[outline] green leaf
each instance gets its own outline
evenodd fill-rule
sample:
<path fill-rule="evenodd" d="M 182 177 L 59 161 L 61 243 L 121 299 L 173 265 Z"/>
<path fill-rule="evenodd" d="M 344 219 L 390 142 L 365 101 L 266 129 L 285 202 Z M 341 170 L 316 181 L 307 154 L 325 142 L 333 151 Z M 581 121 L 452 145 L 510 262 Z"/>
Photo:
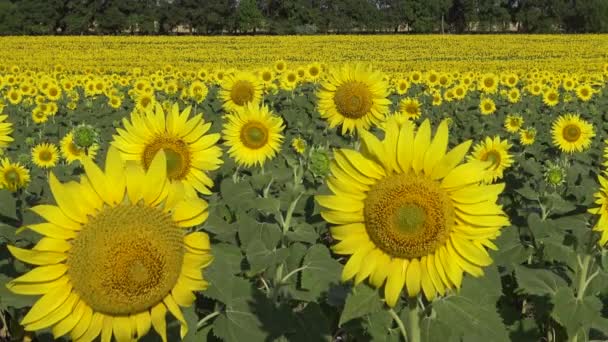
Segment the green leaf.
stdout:
<path fill-rule="evenodd" d="M 275 223 L 263 223 L 256 220 L 248 215 L 240 215 L 238 222 L 238 232 L 240 241 L 243 249 L 247 250 L 252 242 L 257 240 L 262 241 L 265 247 L 271 250 L 275 248 L 280 240 L 282 232 L 278 225 Z"/>
<path fill-rule="evenodd" d="M 275 266 L 284 261 L 289 256 L 289 250 L 285 248 L 271 250 L 266 247 L 265 243 L 258 239 L 257 239 L 250 243 L 246 253 L 247 259 L 250 265 L 249 274 L 257 274 L 267 269 Z"/>
<path fill-rule="evenodd" d="M 225 273 L 232 275 L 240 272 L 242 268 L 241 266 L 243 258 L 241 251 L 238 247 L 229 244 L 221 243 L 217 243 L 212 246 L 211 252 L 214 258 L 209 270 L 213 270 L 217 268 L 221 269 Z"/>
<path fill-rule="evenodd" d="M 221 315 L 214 321 L 213 328 L 213 334 L 226 342 L 259 341 L 265 340 L 266 335 L 260 327 L 260 323 L 255 314 L 245 308 L 238 307 L 240 308 L 228 308 L 225 313 Z"/>
<path fill-rule="evenodd" d="M 320 341 L 325 341 L 329 342 L 333 340 L 331 337 L 330 322 L 328 318 L 323 312 L 318 303 L 309 303 L 303 310 L 294 315 L 295 317 L 295 333 L 287 335 L 289 341 L 299 342 Z"/>
<path fill-rule="evenodd" d="M 12 279 L 3 274 L 0 274 L 0 309 L 5 310 L 9 307 L 11 307 L 19 309 L 27 307 L 30 307 L 40 298 L 36 296 L 29 296 L 16 294 L 10 291 L 5 285 Z"/>
<path fill-rule="evenodd" d="M 566 281 L 551 271 L 544 269 L 532 269 L 522 266 L 515 266 L 515 272 L 516 278 L 520 289 L 524 292 L 531 295 L 554 295 L 561 288 L 567 285 Z"/>
<path fill-rule="evenodd" d="M 518 189 L 514 191 L 520 194 L 520 195 L 529 200 L 537 200 L 539 197 L 538 192 L 531 189 L 530 187 L 526 186 L 526 187 L 519 189 Z"/>
<path fill-rule="evenodd" d="M 326 246 L 318 244 L 311 247 L 308 251 L 302 263 L 308 267 L 302 271 L 301 284 L 302 288 L 308 290 L 310 295 L 313 297 L 318 297 L 323 293 L 327 292 L 331 284 L 338 284 L 340 281 L 340 275 L 342 267 L 335 259 L 331 257 L 330 253 Z"/>
<path fill-rule="evenodd" d="M 293 242 L 305 242 L 313 244 L 316 242 L 319 237 L 313 226 L 307 223 L 300 223 L 294 227 L 292 231 L 291 230 L 286 233 L 286 237 Z"/>
<path fill-rule="evenodd" d="M 365 284 L 360 284 L 352 289 L 349 295 L 347 296 L 344 308 L 341 315 L 338 326 L 339 326 L 353 319 L 381 310 L 383 306 L 383 301 L 377 289 L 374 289 Z"/>
<path fill-rule="evenodd" d="M 13 195 L 10 191 L 5 189 L 0 189 L 0 217 L 3 216 L 14 220 L 18 220 L 17 215 L 16 201 Z"/>
<path fill-rule="evenodd" d="M 557 322 L 565 328 L 569 336 L 572 337 L 582 328 L 586 329 L 591 326 L 597 319 L 601 317 L 602 303 L 596 296 L 587 296 L 580 300 L 575 297 L 572 289 L 568 287 L 561 287 L 552 298 L 554 306 L 551 315 Z"/>
<path fill-rule="evenodd" d="M 281 204 L 280 200 L 279 200 L 275 198 L 257 198 L 254 205 L 256 209 L 257 209 L 267 214 L 275 214 L 279 211 Z"/>
<path fill-rule="evenodd" d="M 509 267 L 513 264 L 519 264 L 525 261 L 532 253 L 532 249 L 524 247 L 522 244 L 517 227 L 512 226 L 501 230 L 501 234 L 494 243 L 499 247 L 498 251 L 489 251 L 492 257 L 496 262 L 498 264 L 502 266 Z"/>

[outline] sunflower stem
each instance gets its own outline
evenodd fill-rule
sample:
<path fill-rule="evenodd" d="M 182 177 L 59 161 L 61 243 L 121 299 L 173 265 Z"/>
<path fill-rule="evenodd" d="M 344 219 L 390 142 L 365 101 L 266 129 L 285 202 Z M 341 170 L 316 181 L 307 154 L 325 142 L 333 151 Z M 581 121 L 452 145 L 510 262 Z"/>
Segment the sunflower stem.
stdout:
<path fill-rule="evenodd" d="M 403 337 L 404 341 L 409 342 L 408 340 L 408 336 L 405 329 L 403 322 L 393 309 L 394 308 L 390 308 L 388 311 L 391 316 L 395 322 L 398 326 L 401 333 Z"/>
<path fill-rule="evenodd" d="M 587 286 L 588 286 L 590 281 L 587 281 L 587 273 L 588 273 L 591 260 L 591 255 L 588 254 L 584 256 L 582 263 L 579 257 L 579 267 L 581 268 L 579 276 L 579 280 L 577 290 L 578 288 L 577 295 L 577 300 L 581 302 L 584 297 L 584 294 Z M 595 275 L 594 275 L 588 279 L 592 280 Z"/>
<path fill-rule="evenodd" d="M 220 314 L 220 312 L 218 311 L 214 311 L 206 316 L 197 323 L 197 330 L 204 326 L 206 322 L 212 319 Z"/>
<path fill-rule="evenodd" d="M 419 309 L 418 304 L 416 298 L 409 298 L 408 301 L 408 342 L 420 342 L 421 340 L 420 322 L 419 315 Z"/>
<path fill-rule="evenodd" d="M 284 220 L 283 229 L 283 234 L 286 234 L 290 227 L 292 217 L 295 210 L 297 204 L 302 195 L 302 193 L 300 193 L 291 203 L 289 207 Z"/>

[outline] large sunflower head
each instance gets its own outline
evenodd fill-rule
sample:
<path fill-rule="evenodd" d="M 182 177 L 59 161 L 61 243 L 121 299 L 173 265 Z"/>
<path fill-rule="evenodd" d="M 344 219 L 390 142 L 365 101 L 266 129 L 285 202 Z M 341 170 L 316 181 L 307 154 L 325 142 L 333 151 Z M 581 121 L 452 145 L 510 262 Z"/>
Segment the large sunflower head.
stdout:
<path fill-rule="evenodd" d="M 33 163 L 37 166 L 41 168 L 51 168 L 55 166 L 59 158 L 59 152 L 56 146 L 52 144 L 47 143 L 43 143 L 37 145 L 32 148 L 31 153 Z"/>
<path fill-rule="evenodd" d="M 318 107 L 321 117 L 327 119 L 331 128 L 342 125 L 342 134 L 365 130 L 380 123 L 389 110 L 390 100 L 387 98 L 389 94 L 387 82 L 383 80 L 383 75 L 377 71 L 372 71 L 370 67 L 358 65 L 347 65 L 330 71 L 327 80 L 321 83 L 321 87 L 317 94 L 319 100 Z"/>
<path fill-rule="evenodd" d="M 259 78 L 254 74 L 247 72 L 239 72 L 233 75 L 226 75 L 221 83 L 221 88 L 219 92 L 219 96 L 224 103 L 224 107 L 227 112 L 233 112 L 243 108 L 246 104 L 251 103 L 256 105 L 260 103 L 263 90 L 263 84 Z"/>
<path fill-rule="evenodd" d="M 0 162 L 0 189 L 5 188 L 12 192 L 15 192 L 20 189 L 27 187 L 30 181 L 30 171 L 18 162 L 13 163 L 7 158 L 3 158 Z"/>
<path fill-rule="evenodd" d="M 38 267 L 9 283 L 8 288 L 17 294 L 42 295 L 21 322 L 27 331 L 51 328 L 55 339 L 69 333 L 73 340 L 91 341 L 101 334 L 102 341 L 110 341 L 113 334 L 117 341 L 130 341 L 144 337 L 153 326 L 163 340 L 167 341 L 165 316 L 168 311 L 180 321 L 182 337 L 189 329 L 179 306 L 190 306 L 195 298 L 193 292 L 206 289 L 208 283 L 202 278 L 201 269 L 209 265 L 212 259 L 208 236 L 201 232 L 188 233 L 185 229 L 202 223 L 208 215 L 206 202 L 198 198 L 185 198 L 182 191 L 169 191 L 169 187 L 181 187 L 180 183 L 167 182 L 165 153 L 157 154 L 147 172 L 134 163 L 125 163 L 116 149 L 110 146 L 104 172 L 88 158 L 82 159 L 85 173 L 79 182 L 60 183 L 54 175 L 50 175 L 50 189 L 58 205 L 40 205 L 31 209 L 47 221 L 27 227 L 44 236 L 32 250 L 9 246 L 10 252 L 18 259 Z"/>
<path fill-rule="evenodd" d="M 237 112 L 226 116 L 227 121 L 224 125 L 223 132 L 225 143 L 229 148 L 228 154 L 240 165 L 248 167 L 252 166 L 256 164 L 261 165 L 267 160 L 272 159 L 280 149 L 283 138 L 282 132 L 284 127 L 282 118 L 271 113 L 267 106 L 260 106 L 252 104 L 248 104 L 241 110 Z"/>
<path fill-rule="evenodd" d="M 563 152 L 569 153 L 580 152 L 588 148 L 591 144 L 591 140 L 595 135 L 592 124 L 584 120 L 577 114 L 566 114 L 557 118 L 552 125 L 552 131 L 553 143 Z"/>
<path fill-rule="evenodd" d="M 506 140 L 502 140 L 497 136 L 493 138 L 486 137 L 484 141 L 475 146 L 472 155 L 467 159 L 472 160 L 487 161 L 492 163 L 485 172 L 484 182 L 489 183 L 502 178 L 504 170 L 512 165 L 513 161 L 512 157 L 508 152 L 512 145 Z"/>
<path fill-rule="evenodd" d="M 589 213 L 598 215 L 600 216 L 596 224 L 593 229 L 596 231 L 600 232 L 601 236 L 599 243 L 602 248 L 608 244 L 608 181 L 605 177 L 605 173 L 604 176 L 598 174 L 598 182 L 600 183 L 600 187 L 594 195 L 595 199 L 595 204 L 599 206 L 588 209 Z"/>
<path fill-rule="evenodd" d="M 12 123 L 4 121 L 8 118 L 8 115 L 0 115 L 0 149 L 1 149 L 7 146 L 14 140 L 10 135 L 13 131 Z"/>
<path fill-rule="evenodd" d="M 362 134 L 362 152 L 342 148 L 336 151 L 330 168 L 331 173 L 326 182 L 333 195 L 316 195 L 316 201 L 325 209 L 320 212 L 326 221 L 335 225 L 331 229 L 332 237 L 340 242 L 332 247 L 335 253 L 350 256 L 343 270 L 342 281 L 354 278 L 357 284 L 367 278 L 374 287 L 381 287 L 384 283 L 384 293 L 388 306 L 395 306 L 404 286 L 410 296 L 416 296 L 422 291 L 428 300 L 460 287 L 464 271 L 474 276 L 484 275 L 482 268 L 492 262 L 485 248 L 496 248 L 492 241 L 509 222 L 500 206 L 496 204 L 498 196 L 504 189 L 504 184 L 483 185 L 484 172 L 490 163 L 477 161 L 460 164 L 471 145 L 471 141 L 464 142 L 448 152 L 448 124 L 444 119 L 432 139 L 430 122 L 426 119 L 416 131 L 414 124 L 408 121 L 400 127 L 395 121 L 388 121 L 383 141 L 367 131 Z"/>
<path fill-rule="evenodd" d="M 205 172 L 217 170 L 222 163 L 221 157 L 222 151 L 216 144 L 220 137 L 219 133 L 207 134 L 212 123 L 206 123 L 201 114 L 189 119 L 191 107 L 185 108 L 181 113 L 177 104 L 172 104 L 172 110 L 166 114 L 161 105 L 156 103 L 154 110 L 150 109 L 145 114 L 132 113 L 130 121 L 124 117 L 123 122 L 124 129 L 118 128 L 112 144 L 121 151 L 124 159 L 137 161 L 144 169 L 148 170 L 156 154 L 161 150 L 165 152 L 167 164 L 166 169 L 168 177 L 171 181 L 181 182 L 187 190 L 195 190 L 204 194 L 210 194 L 210 189 L 213 185 L 213 181 Z"/>

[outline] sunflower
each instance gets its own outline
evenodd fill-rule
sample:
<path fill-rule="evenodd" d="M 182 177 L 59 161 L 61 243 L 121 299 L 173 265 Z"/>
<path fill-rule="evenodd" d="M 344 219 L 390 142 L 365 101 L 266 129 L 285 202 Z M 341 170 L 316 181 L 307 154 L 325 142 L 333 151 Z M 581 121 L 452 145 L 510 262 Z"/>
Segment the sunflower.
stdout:
<path fill-rule="evenodd" d="M 315 62 L 316 63 L 309 64 L 306 69 L 306 76 L 309 81 L 317 81 L 321 75 L 322 71 L 322 68 L 320 64 Z"/>
<path fill-rule="evenodd" d="M 292 144 L 291 144 L 295 151 L 299 154 L 304 154 L 306 150 L 307 144 L 305 140 L 300 137 L 297 137 L 292 140 Z"/>
<path fill-rule="evenodd" d="M 504 124 L 505 129 L 510 133 L 517 133 L 521 128 L 524 122 L 524 118 L 520 115 L 514 114 L 509 114 L 506 118 Z"/>
<path fill-rule="evenodd" d="M 206 134 L 211 127 L 211 123 L 206 123 L 200 114 L 188 120 L 192 107 L 187 107 L 180 113 L 178 103 L 172 105 L 172 110 L 166 115 L 161 105 L 157 104 L 154 110 L 150 109 L 143 115 L 133 113 L 130 121 L 124 117 L 123 121 L 124 129 L 120 128 L 117 129 L 118 134 L 113 136 L 112 144 L 122 152 L 124 159 L 137 161 L 145 170 L 149 169 L 152 161 L 159 150 L 164 150 L 167 157 L 167 173 L 170 180 L 180 182 L 188 190 L 194 189 L 203 194 L 211 194 L 210 189 L 213 185 L 213 181 L 205 172 L 218 169 L 222 162 L 221 158 L 222 150 L 215 144 L 220 138 L 219 133 Z"/>
<path fill-rule="evenodd" d="M 520 101 L 521 97 L 521 96 L 520 92 L 518 88 L 513 88 L 507 92 L 507 100 L 511 103 L 517 103 Z"/>
<path fill-rule="evenodd" d="M 274 68 L 275 72 L 279 73 L 279 74 L 283 72 L 287 69 L 287 63 L 283 60 L 279 60 L 274 63 Z"/>
<path fill-rule="evenodd" d="M 56 146 L 48 143 L 39 144 L 32 148 L 31 153 L 33 163 L 37 166 L 41 168 L 51 168 L 55 166 L 59 158 L 59 152 Z"/>
<path fill-rule="evenodd" d="M 296 71 L 290 70 L 283 74 L 281 78 L 279 79 L 280 81 L 280 87 L 285 90 L 290 91 L 294 90 L 297 86 L 300 80 Z"/>
<path fill-rule="evenodd" d="M 372 125 L 376 125 L 381 122 L 389 110 L 390 101 L 388 97 L 388 83 L 383 80 L 383 75 L 377 71 L 373 71 L 368 67 L 359 64 L 355 65 L 345 65 L 340 68 L 330 71 L 327 81 L 322 82 L 317 95 L 319 99 L 318 106 L 321 117 L 327 119 L 331 128 L 342 125 L 341 131 L 343 135 L 357 130 L 358 132 L 369 129 Z"/>
<path fill-rule="evenodd" d="M 399 103 L 399 112 L 405 116 L 409 119 L 418 119 L 421 114 L 421 105 L 418 99 L 414 98 L 403 98 Z"/>
<path fill-rule="evenodd" d="M 578 97 L 581 101 L 585 102 L 589 101 L 592 97 L 594 92 L 590 85 L 585 84 L 577 87 L 575 92 L 576 92 L 577 99 Z"/>
<path fill-rule="evenodd" d="M 520 143 L 525 146 L 530 145 L 532 145 L 535 141 L 537 132 L 535 128 L 529 127 L 531 128 L 521 129 L 520 132 Z"/>
<path fill-rule="evenodd" d="M 486 137 L 484 141 L 474 146 L 472 155 L 468 157 L 469 162 L 470 160 L 488 161 L 492 163 L 485 172 L 484 182 L 489 184 L 499 179 L 503 178 L 503 174 L 504 170 L 512 165 L 513 161 L 512 157 L 508 152 L 512 145 L 506 140 L 502 140 L 497 136 L 493 138 Z"/>
<path fill-rule="evenodd" d="M 19 162 L 13 163 L 7 158 L 5 158 L 0 161 L 0 189 L 5 188 L 12 192 L 15 192 L 20 189 L 27 187 L 30 181 L 30 175 L 29 170 L 20 164 Z"/>
<path fill-rule="evenodd" d="M 275 78 L 274 72 L 269 68 L 263 68 L 263 69 L 259 71 L 258 75 L 263 84 L 267 86 L 273 82 Z"/>
<path fill-rule="evenodd" d="M 493 114 L 496 110 L 496 105 L 494 101 L 490 98 L 483 98 L 480 102 L 479 108 L 481 112 L 482 115 L 489 115 Z"/>
<path fill-rule="evenodd" d="M 62 156 L 66 161 L 67 163 L 71 163 L 77 160 L 81 161 L 83 157 L 87 156 L 94 159 L 96 155 L 99 148 L 99 144 L 94 144 L 87 149 L 78 148 L 74 142 L 73 131 L 65 135 L 60 142 L 60 151 Z"/>
<path fill-rule="evenodd" d="M 588 148 L 591 144 L 591 140 L 595 135 L 592 124 L 580 118 L 580 115 L 576 114 L 566 114 L 557 118 L 552 125 L 552 131 L 553 143 L 563 152 L 569 153 L 580 152 Z"/>
<path fill-rule="evenodd" d="M 543 103 L 548 106 L 552 107 L 556 106 L 559 102 L 559 94 L 557 90 L 553 88 L 549 88 L 543 92 Z"/>
<path fill-rule="evenodd" d="M 144 337 L 152 327 L 167 342 L 165 316 L 168 311 L 180 321 L 182 338 L 189 329 L 179 306 L 189 307 L 195 299 L 193 292 L 206 289 L 208 285 L 202 276 L 201 268 L 208 266 L 212 260 L 208 236 L 201 232 L 187 233 L 186 228 L 201 224 L 208 216 L 207 203 L 200 198 L 185 198 L 182 191 L 168 191 L 170 187 L 181 185 L 167 182 L 165 153 L 157 154 L 147 172 L 136 165 L 124 162 L 115 148 L 109 147 L 104 172 L 88 158 L 83 159 L 85 173 L 79 182 L 60 183 L 52 172 L 49 181 L 51 191 L 58 205 L 40 205 L 31 209 L 48 222 L 26 226 L 44 236 L 32 250 L 9 246 L 9 251 L 19 260 L 39 267 L 24 275 L 11 281 L 7 286 L 13 293 L 28 295 L 43 295 L 33 306 L 21 322 L 27 332 L 50 328 L 55 338 L 68 334 L 74 340 L 91 341 L 101 334 L 101 341 L 110 341 L 113 334 L 117 341 L 131 341 Z"/>
<path fill-rule="evenodd" d="M 13 132 L 13 130 L 12 123 L 4 121 L 8 118 L 8 115 L 0 115 L 0 149 L 7 147 L 10 143 L 15 140 L 9 135 Z"/>
<path fill-rule="evenodd" d="M 226 116 L 227 121 L 223 127 L 223 136 L 229 149 L 228 153 L 238 164 L 246 167 L 250 167 L 256 164 L 261 166 L 265 161 L 273 158 L 280 149 L 284 137 L 282 134 L 284 127 L 282 118 L 273 114 L 266 105 L 261 105 L 247 104 L 243 109 L 237 112 Z"/>
<path fill-rule="evenodd" d="M 479 81 L 479 88 L 483 93 L 492 94 L 497 92 L 498 88 L 499 79 L 498 78 L 495 74 L 491 73 L 488 73 L 483 75 Z"/>
<path fill-rule="evenodd" d="M 432 140 L 430 122 L 425 119 L 416 133 L 413 122 L 407 122 L 399 128 L 395 121 L 388 122 L 385 138 L 381 141 L 369 132 L 362 132 L 362 152 L 345 149 L 335 151 L 327 184 L 333 195 L 318 195 L 314 198 L 324 209 L 321 214 L 325 221 L 337 225 L 331 228 L 331 236 L 339 242 L 331 248 L 336 254 L 350 255 L 341 275 L 344 282 L 354 278 L 357 284 L 367 278 L 374 287 L 383 287 L 387 305 L 394 307 L 404 287 L 411 298 L 422 292 L 428 300 L 461 286 L 464 271 L 476 277 L 483 275 L 482 267 L 492 263 L 485 247 L 497 249 L 492 242 L 500 233 L 501 227 L 509 225 L 509 221 L 500 206 L 495 203 L 505 184 L 481 185 L 484 170 L 490 163 L 477 161 L 460 164 L 470 147 L 471 141 L 464 142 L 448 152 L 448 123 L 444 120 L 439 126 Z"/>
<path fill-rule="evenodd" d="M 409 82 L 405 79 L 399 79 L 396 83 L 396 90 L 397 94 L 401 95 L 405 94 L 408 90 L 410 86 Z"/>
<path fill-rule="evenodd" d="M 221 88 L 218 96 L 223 102 L 224 107 L 227 112 L 231 112 L 236 111 L 244 107 L 247 103 L 260 104 L 263 89 L 263 85 L 259 78 L 254 75 L 254 74 L 246 72 L 240 72 L 234 75 L 226 75 L 221 83 Z"/>
<path fill-rule="evenodd" d="M 598 182 L 600 183 L 600 187 L 599 191 L 594 194 L 595 199 L 595 204 L 600 206 L 588 209 L 588 212 L 592 214 L 600 215 L 599 219 L 593 229 L 601 233 L 601 237 L 599 242 L 600 246 L 604 247 L 608 242 L 608 181 L 603 175 L 598 175 Z"/>

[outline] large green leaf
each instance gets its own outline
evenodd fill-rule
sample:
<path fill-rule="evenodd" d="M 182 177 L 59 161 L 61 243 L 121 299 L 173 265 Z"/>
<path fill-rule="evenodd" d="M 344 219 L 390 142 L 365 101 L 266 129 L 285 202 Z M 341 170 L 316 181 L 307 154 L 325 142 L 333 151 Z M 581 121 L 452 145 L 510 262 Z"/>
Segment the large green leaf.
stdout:
<path fill-rule="evenodd" d="M 352 289 L 349 295 L 347 296 L 344 308 L 342 311 L 339 322 L 339 326 L 353 319 L 381 310 L 383 306 L 383 301 L 377 289 L 374 289 L 365 284 L 360 284 Z"/>

